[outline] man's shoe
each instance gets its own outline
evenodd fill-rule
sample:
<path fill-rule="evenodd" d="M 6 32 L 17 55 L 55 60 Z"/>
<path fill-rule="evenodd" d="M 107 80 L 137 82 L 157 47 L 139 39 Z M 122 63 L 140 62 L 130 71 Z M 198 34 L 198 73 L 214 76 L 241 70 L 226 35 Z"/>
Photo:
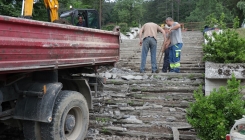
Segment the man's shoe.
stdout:
<path fill-rule="evenodd" d="M 152 71 L 152 73 L 159 73 L 159 70 L 155 70 L 157 71 Z"/>
<path fill-rule="evenodd" d="M 167 73 L 168 71 L 166 69 L 162 69 L 162 73 Z"/>

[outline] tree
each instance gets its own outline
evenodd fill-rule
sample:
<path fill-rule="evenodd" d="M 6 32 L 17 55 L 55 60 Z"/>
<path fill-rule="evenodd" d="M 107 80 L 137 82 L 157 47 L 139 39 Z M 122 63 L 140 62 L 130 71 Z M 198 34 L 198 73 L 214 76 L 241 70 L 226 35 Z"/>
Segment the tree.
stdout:
<path fill-rule="evenodd" d="M 148 1 L 145 1 L 144 4 L 144 9 L 146 9 L 144 13 L 144 22 L 150 22 L 150 21 L 161 24 L 167 17 L 173 17 L 176 21 L 181 22 L 185 22 L 186 18 L 187 17 L 191 15 L 189 14 L 193 11 L 193 7 L 197 6 L 196 5 L 195 0 L 152 0 Z"/>
<path fill-rule="evenodd" d="M 22 0 L 0 0 L 0 14 L 3 15 L 17 17 L 21 15 L 21 10 Z"/>
<path fill-rule="evenodd" d="M 227 22 L 231 22 L 234 16 L 227 7 L 223 6 L 226 4 L 222 2 L 224 1 L 222 0 L 198 0 L 196 6 L 196 8 L 191 12 L 190 16 L 186 18 L 188 20 L 186 21 L 197 22 L 204 21 L 207 15 L 214 14 L 215 18 L 217 18 L 221 16 L 221 13 L 225 13 L 225 14 L 227 18 L 224 20 Z"/>
<path fill-rule="evenodd" d="M 111 1 L 107 2 L 106 1 L 103 3 L 102 12 L 102 24 L 105 25 L 111 23 L 116 23 L 117 21 L 117 13 L 114 12 L 114 10 L 115 2 L 109 2 Z"/>
<path fill-rule="evenodd" d="M 243 11 L 243 15 L 245 16 L 245 0 L 242 0 L 238 2 L 237 5 L 238 8 Z"/>
<path fill-rule="evenodd" d="M 140 22 L 143 16 L 143 4 L 144 0 L 116 0 L 116 5 L 115 3 L 114 11 L 116 14 L 118 22 L 124 22 L 129 24 L 130 25 L 134 25 Z"/>

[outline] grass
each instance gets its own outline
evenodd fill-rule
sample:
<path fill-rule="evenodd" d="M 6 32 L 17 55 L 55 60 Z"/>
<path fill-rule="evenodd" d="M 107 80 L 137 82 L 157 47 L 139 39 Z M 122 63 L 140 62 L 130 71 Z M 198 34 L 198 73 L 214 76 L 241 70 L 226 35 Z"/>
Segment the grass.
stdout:
<path fill-rule="evenodd" d="M 96 122 L 97 121 L 105 123 L 111 120 L 108 118 L 96 118 Z"/>
<path fill-rule="evenodd" d="M 188 77 L 190 79 L 192 79 L 196 76 L 194 74 L 190 74 Z"/>
<path fill-rule="evenodd" d="M 102 133 L 108 133 L 109 132 L 106 128 L 102 128 Z"/>
<path fill-rule="evenodd" d="M 245 28 L 241 28 L 237 29 L 237 31 L 240 37 L 245 39 Z"/>

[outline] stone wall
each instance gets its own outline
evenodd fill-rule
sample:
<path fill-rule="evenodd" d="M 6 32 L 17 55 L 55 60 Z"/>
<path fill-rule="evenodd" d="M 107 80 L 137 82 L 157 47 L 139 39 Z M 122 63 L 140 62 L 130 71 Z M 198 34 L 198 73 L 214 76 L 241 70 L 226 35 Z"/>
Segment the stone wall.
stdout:
<path fill-rule="evenodd" d="M 245 64 L 230 64 L 216 63 L 206 62 L 205 65 L 205 95 L 209 95 L 211 91 L 215 88 L 217 89 L 221 86 L 223 86 L 227 85 L 227 80 L 231 78 L 232 76 L 233 73 L 237 79 L 241 80 L 241 84 L 244 85 L 245 85 L 245 80 L 244 82 L 245 76 Z M 245 94 L 245 91 L 243 91 L 244 92 Z"/>

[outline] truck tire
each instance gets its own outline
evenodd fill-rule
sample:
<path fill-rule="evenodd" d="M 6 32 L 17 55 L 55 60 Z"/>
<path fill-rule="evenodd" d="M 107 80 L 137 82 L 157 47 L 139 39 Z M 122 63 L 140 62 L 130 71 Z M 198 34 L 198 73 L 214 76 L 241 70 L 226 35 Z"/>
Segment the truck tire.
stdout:
<path fill-rule="evenodd" d="M 41 131 L 42 139 L 45 140 L 83 140 L 85 137 L 87 132 L 89 121 L 89 115 L 88 106 L 86 100 L 82 94 L 78 92 L 72 91 L 61 91 L 58 96 L 55 103 L 53 111 L 52 122 L 50 123 L 41 123 Z"/>
<path fill-rule="evenodd" d="M 39 122 L 29 121 L 23 121 L 23 131 L 25 139 L 26 140 L 41 140 L 40 128 L 40 124 Z"/>

